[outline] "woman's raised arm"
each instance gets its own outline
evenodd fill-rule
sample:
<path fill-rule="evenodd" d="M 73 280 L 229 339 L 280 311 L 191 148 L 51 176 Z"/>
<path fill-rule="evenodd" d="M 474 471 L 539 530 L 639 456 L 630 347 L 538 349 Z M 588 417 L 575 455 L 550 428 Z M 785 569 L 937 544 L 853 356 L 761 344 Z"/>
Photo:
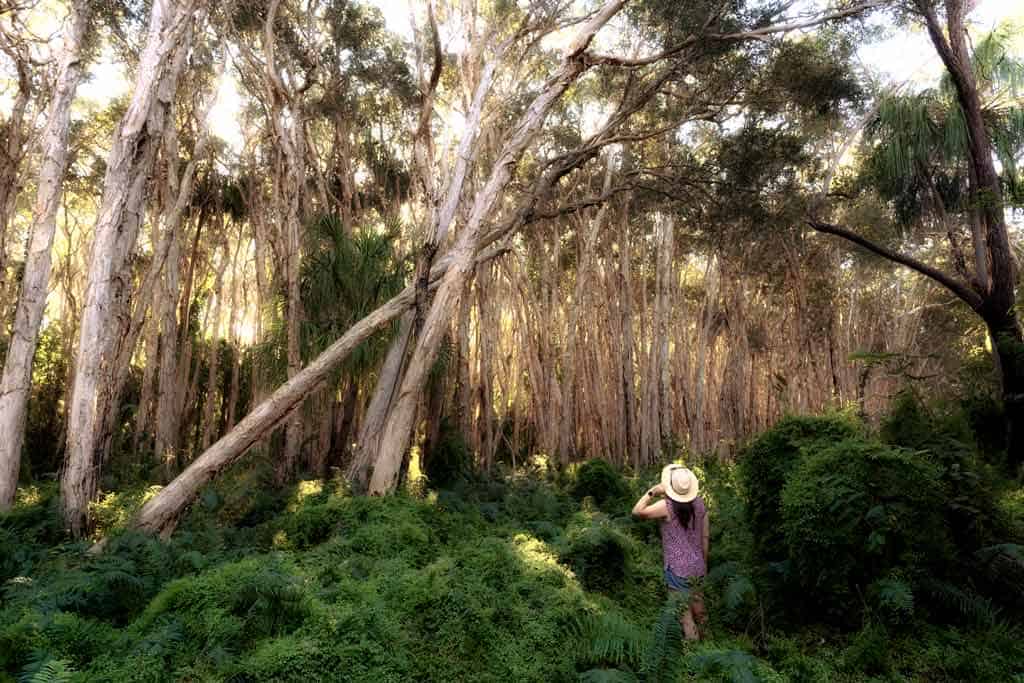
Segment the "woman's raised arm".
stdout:
<path fill-rule="evenodd" d="M 632 512 L 633 516 L 645 519 L 654 519 L 667 518 L 668 515 L 665 500 L 660 500 L 652 504 L 652 500 L 655 496 L 664 494 L 664 488 L 662 484 L 658 483 L 643 494 L 633 507 Z"/>

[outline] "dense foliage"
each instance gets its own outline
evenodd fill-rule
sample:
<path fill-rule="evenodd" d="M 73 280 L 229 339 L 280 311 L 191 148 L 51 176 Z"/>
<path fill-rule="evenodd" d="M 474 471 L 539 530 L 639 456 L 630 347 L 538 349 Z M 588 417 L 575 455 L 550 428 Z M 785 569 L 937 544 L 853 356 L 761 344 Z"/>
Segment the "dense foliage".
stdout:
<path fill-rule="evenodd" d="M 948 424 L 966 424 L 905 399 L 884 425 L 880 436 L 844 415 L 788 418 L 751 444 L 736 467 L 712 461 L 697 467 L 712 518 L 711 573 L 704 585 L 711 616 L 710 640 L 685 647 L 680 642 L 677 599 L 665 601 L 656 524 L 630 519 L 627 507 L 658 475 L 653 470 L 629 477 L 595 460 L 563 472 L 537 457 L 522 470 L 484 478 L 466 472 L 434 490 L 415 480 L 405 495 L 385 499 L 350 496 L 337 480 L 306 480 L 284 493 L 268 493 L 269 464 L 238 469 L 207 492 L 169 543 L 117 530 L 151 492 L 143 487 L 103 499 L 95 513 L 112 539 L 101 555 L 86 554 L 87 545 L 66 542 L 56 523 L 52 488 L 22 488 L 15 510 L 0 520 L 0 679 L 128 681 L 189 680 L 431 680 L 435 681 L 692 680 L 752 681 L 1009 680 L 1024 674 L 1020 619 L 1024 496 L 975 456 L 971 430 L 958 432 L 971 458 L 926 450 L 910 436 L 949 432 Z M 985 480 L 985 486 L 971 491 L 974 509 L 951 504 L 968 474 Z M 765 555 L 759 528 L 768 528 L 785 556 Z M 971 546 L 963 543 L 965 527 L 987 530 Z"/>

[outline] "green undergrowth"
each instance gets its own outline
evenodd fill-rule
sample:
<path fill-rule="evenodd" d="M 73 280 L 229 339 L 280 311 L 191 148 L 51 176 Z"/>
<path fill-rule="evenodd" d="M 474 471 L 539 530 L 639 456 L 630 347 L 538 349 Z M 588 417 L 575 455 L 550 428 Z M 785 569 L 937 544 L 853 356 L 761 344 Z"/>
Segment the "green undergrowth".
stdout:
<path fill-rule="evenodd" d="M 789 418 L 751 445 L 740 465 L 693 462 L 712 518 L 711 573 L 702 585 L 710 616 L 706 641 L 683 645 L 676 616 L 680 604 L 663 590 L 657 524 L 632 519 L 628 509 L 657 476 L 656 469 L 627 477 L 603 463 L 587 463 L 561 471 L 535 459 L 528 468 L 487 478 L 455 477 L 440 491 L 417 484 L 401 495 L 384 499 L 351 496 L 338 481 L 304 481 L 285 491 L 274 491 L 266 462 L 239 466 L 204 492 L 171 540 L 165 543 L 122 530 L 131 513 L 153 492 L 142 486 L 104 497 L 95 508 L 100 530 L 113 538 L 101 556 L 86 555 L 87 543 L 69 543 L 58 530 L 53 486 L 24 489 L 14 510 L 0 520 L 0 681 L 789 681 L 1024 681 L 1024 634 L 1012 595 L 1020 558 L 1021 489 L 1001 482 L 969 450 L 933 454 L 907 429 L 874 435 L 846 416 Z M 958 500 L 952 509 L 933 500 Z"/>

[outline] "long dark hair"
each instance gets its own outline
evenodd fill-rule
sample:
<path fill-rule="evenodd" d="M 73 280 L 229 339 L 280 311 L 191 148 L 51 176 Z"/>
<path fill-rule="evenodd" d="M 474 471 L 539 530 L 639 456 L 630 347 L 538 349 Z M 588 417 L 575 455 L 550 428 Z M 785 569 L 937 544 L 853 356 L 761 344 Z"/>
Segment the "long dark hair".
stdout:
<path fill-rule="evenodd" d="M 693 501 L 687 502 L 680 502 L 669 498 L 668 501 L 672 507 L 673 515 L 684 529 L 692 526 L 694 521 L 695 513 L 695 507 Z"/>

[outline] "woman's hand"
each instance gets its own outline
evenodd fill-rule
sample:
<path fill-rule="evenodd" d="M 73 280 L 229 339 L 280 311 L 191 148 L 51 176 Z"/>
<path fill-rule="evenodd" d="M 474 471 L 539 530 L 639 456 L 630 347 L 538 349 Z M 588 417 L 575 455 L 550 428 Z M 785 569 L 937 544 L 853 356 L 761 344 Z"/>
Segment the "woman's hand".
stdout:
<path fill-rule="evenodd" d="M 650 499 L 655 496 L 664 494 L 664 488 L 659 482 L 643 494 L 636 503 L 632 511 L 633 515 L 639 518 L 646 519 L 658 519 L 667 518 L 668 514 L 666 504 L 663 500 L 654 502 Z"/>

